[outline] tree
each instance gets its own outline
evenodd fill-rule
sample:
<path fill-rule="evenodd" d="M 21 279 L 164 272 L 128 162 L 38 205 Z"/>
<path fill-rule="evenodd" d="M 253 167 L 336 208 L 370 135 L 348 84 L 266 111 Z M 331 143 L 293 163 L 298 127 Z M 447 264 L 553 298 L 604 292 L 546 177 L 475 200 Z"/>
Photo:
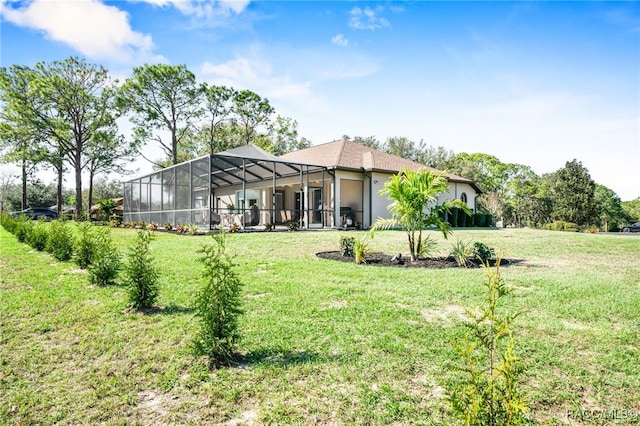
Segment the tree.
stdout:
<path fill-rule="evenodd" d="M 394 155 L 414 161 L 423 163 L 423 160 L 425 151 L 424 140 L 417 143 L 410 140 L 405 137 L 389 137 L 383 146 L 383 151 L 388 153 Z"/>
<path fill-rule="evenodd" d="M 13 184 L 13 180 L 16 176 L 7 169 L 2 169 L 0 172 L 0 214 L 7 210 L 7 206 L 6 199 L 9 189 Z"/>
<path fill-rule="evenodd" d="M 128 141 L 122 136 L 117 134 L 117 128 L 113 127 L 96 133 L 91 143 L 89 143 L 85 152 L 88 158 L 87 166 L 89 174 L 89 182 L 88 203 L 89 209 L 93 204 L 94 196 L 94 180 L 96 176 L 102 173 L 114 172 L 120 174 L 127 174 L 128 172 L 123 162 L 132 161 L 139 150 L 139 144 L 135 141 Z"/>
<path fill-rule="evenodd" d="M 582 225 L 592 224 L 596 222 L 594 203 L 595 182 L 591 178 L 587 169 L 578 161 L 575 159 L 569 162 L 566 162 L 565 167 L 560 169 L 554 173 L 553 183 L 551 189 L 551 195 L 553 206 L 553 219 L 566 221 Z"/>
<path fill-rule="evenodd" d="M 640 196 L 634 200 L 622 202 L 622 206 L 625 218 L 628 222 L 633 222 L 640 221 Z"/>
<path fill-rule="evenodd" d="M 178 164 L 179 160 L 178 155 L 179 149 L 189 135 L 196 120 L 202 113 L 201 100 L 202 90 L 196 84 L 195 75 L 184 65 L 175 66 L 163 64 L 141 66 L 134 68 L 132 77 L 126 80 L 118 97 L 118 104 L 123 111 L 127 111 L 132 114 L 130 118 L 134 126 L 133 132 L 134 140 L 141 145 L 155 141 L 171 160 L 171 164 Z M 168 141 L 162 136 L 165 132 L 169 134 Z M 146 159 L 152 163 L 158 165 L 156 161 Z"/>
<path fill-rule="evenodd" d="M 604 231 L 607 232 L 614 229 L 618 229 L 618 227 L 624 219 L 624 213 L 621 200 L 614 191 L 601 184 L 595 184 L 594 199 L 596 206 L 598 225 L 604 228 Z"/>
<path fill-rule="evenodd" d="M 268 123 L 272 114 L 275 112 L 274 108 L 269 104 L 268 100 L 249 90 L 242 90 L 236 93 L 235 100 L 234 114 L 235 113 L 243 131 L 243 140 L 245 144 L 251 143 L 256 136 L 257 128 L 261 125 Z"/>
<path fill-rule="evenodd" d="M 41 141 L 38 135 L 25 119 L 23 115 L 25 98 L 25 94 L 29 92 L 29 86 L 34 74 L 28 68 L 20 67 L 14 67 L 10 70 L 4 68 L 0 70 L 0 111 L 0 149 L 2 163 L 17 163 L 21 169 L 22 197 L 21 209 L 27 209 L 27 181 L 35 173 L 40 162 L 43 158 L 43 151 L 40 146 Z"/>
<path fill-rule="evenodd" d="M 352 139 L 347 135 L 343 135 L 343 139 L 348 141 L 350 140 L 356 143 L 372 148 L 380 150 L 382 149 L 382 145 L 379 140 L 374 136 L 365 137 L 357 136 Z"/>
<path fill-rule="evenodd" d="M 38 63 L 33 70 L 26 67 L 14 66 L 3 72 L 12 78 L 25 79 L 28 84 L 13 87 L 7 94 L 21 118 L 20 124 L 29 129 L 31 133 L 46 141 L 52 142 L 53 148 L 50 152 L 52 163 L 59 171 L 59 183 L 61 179 L 63 158 L 75 171 L 76 210 L 79 214 L 82 210 L 82 172 L 86 164 L 85 147 L 99 131 L 113 125 L 115 118 L 112 114 L 113 89 L 114 85 L 104 68 L 88 63 L 82 59 L 72 57 L 62 61 L 55 61 L 49 64 L 42 62 Z"/>
<path fill-rule="evenodd" d="M 440 170 L 448 170 L 449 168 L 451 159 L 455 156 L 454 152 L 450 150 L 446 150 L 443 146 L 439 146 L 436 148 L 430 146 L 424 149 L 422 158 L 420 162 L 430 167 Z"/>
<path fill-rule="evenodd" d="M 444 176 L 435 174 L 425 168 L 416 172 L 405 168 L 399 173 L 392 176 L 386 181 L 380 194 L 387 195 L 389 199 L 393 201 L 388 208 L 391 215 L 390 219 L 377 219 L 370 228 L 373 235 L 378 229 L 388 229 L 392 227 L 401 227 L 407 234 L 412 262 L 417 259 L 422 247 L 422 231 L 431 226 L 436 226 L 446 239 L 450 231 L 449 225 L 441 217 L 453 207 L 459 207 L 467 214 L 472 214 L 465 204 L 459 200 L 447 201 L 437 206 L 438 195 L 448 190 L 448 181 Z"/>
<path fill-rule="evenodd" d="M 230 119 L 234 108 L 237 92 L 232 88 L 224 86 L 210 86 L 205 83 L 200 87 L 204 97 L 204 108 L 205 122 L 200 131 L 205 144 L 208 148 L 208 153 L 211 154 L 227 149 L 225 144 L 220 139 L 219 129 L 224 123 Z"/>
<path fill-rule="evenodd" d="M 275 155 L 280 156 L 293 151 L 310 147 L 311 145 L 310 141 L 305 138 L 299 138 L 298 132 L 297 128 L 298 124 L 296 120 L 278 115 L 275 120 L 275 121 L 270 127 L 270 133 L 272 149 L 270 151 Z"/>

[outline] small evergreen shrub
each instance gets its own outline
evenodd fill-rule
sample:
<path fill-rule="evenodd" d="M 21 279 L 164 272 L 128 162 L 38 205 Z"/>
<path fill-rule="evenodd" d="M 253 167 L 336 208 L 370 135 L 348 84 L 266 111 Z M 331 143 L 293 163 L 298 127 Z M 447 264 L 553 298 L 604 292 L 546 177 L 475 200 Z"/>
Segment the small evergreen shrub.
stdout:
<path fill-rule="evenodd" d="M 47 224 L 41 223 L 37 223 L 34 227 L 31 233 L 29 243 L 32 247 L 38 251 L 42 251 L 45 250 L 49 236 L 49 228 Z"/>
<path fill-rule="evenodd" d="M 483 243 L 479 242 L 474 242 L 473 247 L 472 257 L 478 259 L 482 264 L 486 263 L 490 259 L 495 258 L 495 250 L 487 245 Z"/>
<path fill-rule="evenodd" d="M 17 221 L 14 217 L 9 215 L 3 212 L 0 216 L 0 225 L 7 231 L 15 235 L 15 229 L 17 225 Z"/>
<path fill-rule="evenodd" d="M 81 222 L 78 227 L 79 237 L 76 244 L 74 261 L 82 269 L 86 269 L 92 262 L 96 255 L 96 243 L 95 238 L 92 232 L 92 226 L 87 222 Z"/>
<path fill-rule="evenodd" d="M 500 261 L 503 256 L 499 253 L 495 269 L 485 266 L 487 274 L 485 306 L 478 310 L 465 309 L 468 320 L 464 323 L 469 331 L 453 345 L 461 360 L 461 366 L 457 369 L 462 373 L 459 378 L 447 384 L 447 400 L 454 415 L 466 425 L 510 426 L 530 424 L 527 418 L 528 407 L 521 390 L 522 382 L 520 378 L 524 371 L 515 352 L 516 345 L 511 325 L 520 312 L 500 314 L 498 310 L 501 300 L 512 292 L 500 278 Z"/>
<path fill-rule="evenodd" d="M 474 225 L 477 227 L 484 227 L 486 224 L 486 215 L 483 213 L 475 213 L 474 216 Z"/>
<path fill-rule="evenodd" d="M 288 226 L 288 230 L 291 231 L 298 231 L 300 226 L 298 221 L 291 221 L 293 222 L 289 222 Z"/>
<path fill-rule="evenodd" d="M 50 226 L 49 237 L 47 241 L 47 245 L 46 250 L 52 254 L 54 258 L 60 261 L 66 261 L 70 260 L 73 254 L 74 239 L 72 231 L 65 221 L 53 221 Z"/>
<path fill-rule="evenodd" d="M 205 284 L 196 297 L 194 305 L 196 311 L 195 315 L 199 322 L 199 331 L 192 343 L 192 347 L 196 355 L 208 356 L 210 368 L 217 364 L 225 364 L 234 359 L 234 351 L 240 336 L 238 329 L 238 319 L 243 312 L 241 308 L 242 284 L 231 258 L 226 253 L 227 236 L 222 230 L 219 234 L 212 235 L 213 244 L 205 245 L 198 252 L 202 254 L 198 260 L 204 265 L 203 276 Z"/>
<path fill-rule="evenodd" d="M 341 256 L 346 256 L 353 257 L 354 253 L 355 237 L 341 236 L 340 241 L 340 252 Z"/>
<path fill-rule="evenodd" d="M 29 220 L 22 215 L 17 221 L 14 233 L 19 242 L 24 243 L 28 243 L 33 226 L 32 220 Z"/>
<path fill-rule="evenodd" d="M 139 310 L 151 308 L 157 299 L 159 292 L 158 284 L 159 276 L 151 255 L 149 247 L 153 237 L 151 233 L 145 229 L 140 229 L 138 233 L 133 245 L 130 249 L 127 260 L 124 267 L 125 276 L 124 281 L 128 289 L 129 303 L 132 308 Z"/>
<path fill-rule="evenodd" d="M 94 251 L 88 266 L 89 283 L 99 285 L 109 285 L 115 282 L 122 266 L 120 253 L 114 246 L 109 228 L 105 228 L 97 231 L 94 236 L 93 243 L 93 247 Z"/>

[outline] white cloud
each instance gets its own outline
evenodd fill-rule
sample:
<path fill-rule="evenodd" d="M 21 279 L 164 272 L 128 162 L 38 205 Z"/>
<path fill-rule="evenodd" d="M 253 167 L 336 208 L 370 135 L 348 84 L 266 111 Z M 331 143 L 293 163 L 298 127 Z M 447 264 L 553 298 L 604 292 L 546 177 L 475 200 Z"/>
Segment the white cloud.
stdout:
<path fill-rule="evenodd" d="M 152 36 L 134 31 L 130 27 L 128 14 L 114 6 L 108 6 L 96 0 L 72 1 L 62 1 L 32 0 L 21 7 L 11 8 L 8 3 L 4 2 L 0 5 L 0 13 L 5 20 L 16 25 L 34 29 L 42 32 L 50 39 L 67 44 L 80 52 L 87 57 L 99 59 L 109 59 L 123 62 L 152 60 L 161 61 L 165 58 L 152 55 L 153 45 Z"/>
<path fill-rule="evenodd" d="M 259 59 L 250 59 L 243 57 L 238 57 L 225 63 L 217 64 L 205 62 L 200 69 L 204 79 L 212 83 L 230 86 L 238 89 L 245 88 L 252 90 L 263 96 L 272 99 L 303 99 L 310 96 L 309 87 L 311 82 L 302 82 L 296 81 L 286 74 L 275 74 L 270 64 Z"/>
<path fill-rule="evenodd" d="M 362 9 L 359 7 L 355 7 L 349 12 L 351 16 L 349 23 L 349 27 L 362 30 L 376 30 L 391 26 L 388 20 L 384 18 L 375 15 L 383 10 L 379 7 L 374 10 L 368 7 Z"/>
<path fill-rule="evenodd" d="M 349 42 L 348 39 L 345 38 L 343 34 L 339 33 L 341 34 L 338 34 L 332 38 L 332 43 L 336 44 L 337 45 L 345 47 L 347 46 Z"/>
<path fill-rule="evenodd" d="M 231 13 L 240 14 L 246 9 L 251 0 L 129 0 L 129 1 L 149 3 L 158 7 L 174 7 L 182 13 L 186 15 L 193 15 L 197 17 L 211 17 L 217 15 L 227 15 Z"/>

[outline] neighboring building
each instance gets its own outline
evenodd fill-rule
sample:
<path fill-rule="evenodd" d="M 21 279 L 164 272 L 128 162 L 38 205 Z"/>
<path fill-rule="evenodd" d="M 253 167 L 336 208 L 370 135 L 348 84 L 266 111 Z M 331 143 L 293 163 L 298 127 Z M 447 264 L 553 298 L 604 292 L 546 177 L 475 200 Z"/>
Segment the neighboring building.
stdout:
<path fill-rule="evenodd" d="M 265 225 L 284 226 L 296 221 L 301 228 L 334 228 L 346 226 L 359 226 L 367 229 L 378 217 L 388 217 L 388 199 L 379 194 L 385 181 L 404 167 L 416 170 L 427 166 L 348 141 L 340 140 L 297 151 L 278 157 L 252 145 L 248 145 L 192 160 L 124 183 L 124 221 L 167 223 L 176 226 L 180 224 L 197 224 L 202 227 L 229 226 L 233 223 L 248 228 Z M 462 199 L 472 210 L 481 191 L 474 182 L 454 175 L 443 173 L 449 181 L 449 192 L 440 195 L 439 202 L 449 199 Z"/>

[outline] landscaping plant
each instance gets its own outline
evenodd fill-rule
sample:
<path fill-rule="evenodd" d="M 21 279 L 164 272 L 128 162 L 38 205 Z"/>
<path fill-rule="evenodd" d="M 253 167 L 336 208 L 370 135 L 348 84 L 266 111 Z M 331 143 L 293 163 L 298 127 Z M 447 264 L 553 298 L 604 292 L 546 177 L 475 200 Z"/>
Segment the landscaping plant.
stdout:
<path fill-rule="evenodd" d="M 438 195 L 448 190 L 448 182 L 446 177 L 433 173 L 426 169 L 415 171 L 405 168 L 399 173 L 391 177 L 384 183 L 384 189 L 379 192 L 393 201 L 388 207 L 391 217 L 390 219 L 378 219 L 372 224 L 370 232 L 372 236 L 377 230 L 400 227 L 406 232 L 408 238 L 411 261 L 415 261 L 422 250 L 422 231 L 429 227 L 434 226 L 440 230 L 446 239 L 450 232 L 449 224 L 441 218 L 453 207 L 457 207 L 467 214 L 472 214 L 467 205 L 459 200 L 447 201 L 440 205 L 436 205 L 438 199 Z"/>
<path fill-rule="evenodd" d="M 112 284 L 118 276 L 121 266 L 121 258 L 119 252 L 114 246 L 109 228 L 105 228 L 97 231 L 92 242 L 93 253 L 88 264 L 89 280 L 91 284 L 104 285 Z"/>
<path fill-rule="evenodd" d="M 50 226 L 49 237 L 47 241 L 47 245 L 46 250 L 54 256 L 54 258 L 60 261 L 66 261 L 70 260 L 73 254 L 74 239 L 72 231 L 66 221 L 53 221 Z"/>
<path fill-rule="evenodd" d="M 199 330 L 193 342 L 193 348 L 196 355 L 208 356 L 210 367 L 221 364 L 225 364 L 234 359 L 234 351 L 240 336 L 238 329 L 238 319 L 243 312 L 241 306 L 242 285 L 238 273 L 234 271 L 235 266 L 232 260 L 226 252 L 227 236 L 222 230 L 219 234 L 212 235 L 213 244 L 204 245 L 199 251 L 201 255 L 198 260 L 204 265 L 203 277 L 205 282 L 203 287 L 196 297 L 194 306 L 196 311 L 195 315 L 199 322 Z"/>
<path fill-rule="evenodd" d="M 87 222 L 81 222 L 78 227 L 79 236 L 77 240 L 75 251 L 75 263 L 82 269 L 86 269 L 92 262 L 95 256 L 96 250 L 96 242 L 92 230 L 92 225 Z"/>
<path fill-rule="evenodd" d="M 142 229 L 137 232 L 137 237 L 130 249 L 128 257 L 124 267 L 124 271 L 125 275 L 124 282 L 128 288 L 129 302 L 130 307 L 139 310 L 147 309 L 152 307 L 156 300 L 159 292 L 158 285 L 159 276 L 151 255 L 149 246 L 153 236 L 147 229 Z"/>
<path fill-rule="evenodd" d="M 473 242 L 473 249 L 472 256 L 477 259 L 482 263 L 486 263 L 490 259 L 495 258 L 495 250 L 487 245 L 481 242 Z"/>
<path fill-rule="evenodd" d="M 462 267 L 467 267 L 471 265 L 470 259 L 473 254 L 473 248 L 471 242 L 467 242 L 457 239 L 455 243 L 453 243 L 450 253 L 450 256 L 454 258 L 457 264 Z"/>
<path fill-rule="evenodd" d="M 33 228 L 30 236 L 29 243 L 32 247 L 38 251 L 43 251 L 46 247 L 47 242 L 49 237 L 49 229 L 47 225 L 39 221 Z"/>
<path fill-rule="evenodd" d="M 353 253 L 356 264 L 366 263 L 366 258 L 369 252 L 369 247 L 367 241 L 363 238 L 355 239 L 353 247 Z"/>
<path fill-rule="evenodd" d="M 522 383 L 520 377 L 524 370 L 515 354 L 515 342 L 512 332 L 512 322 L 520 313 L 500 313 L 498 308 L 502 298 L 510 294 L 511 290 L 502 280 L 500 274 L 500 261 L 503 255 L 499 254 L 495 269 L 484 263 L 487 278 L 486 285 L 485 306 L 478 310 L 465 309 L 468 320 L 464 325 L 470 329 L 464 337 L 454 343 L 455 350 L 462 359 L 463 378 L 447 386 L 447 399 L 454 415 L 466 425 L 504 426 L 528 424 L 527 415 L 528 407 L 521 390 Z"/>
<path fill-rule="evenodd" d="M 355 237 L 341 236 L 340 241 L 340 252 L 341 256 L 347 256 L 351 257 L 354 256 L 354 253 Z"/>

